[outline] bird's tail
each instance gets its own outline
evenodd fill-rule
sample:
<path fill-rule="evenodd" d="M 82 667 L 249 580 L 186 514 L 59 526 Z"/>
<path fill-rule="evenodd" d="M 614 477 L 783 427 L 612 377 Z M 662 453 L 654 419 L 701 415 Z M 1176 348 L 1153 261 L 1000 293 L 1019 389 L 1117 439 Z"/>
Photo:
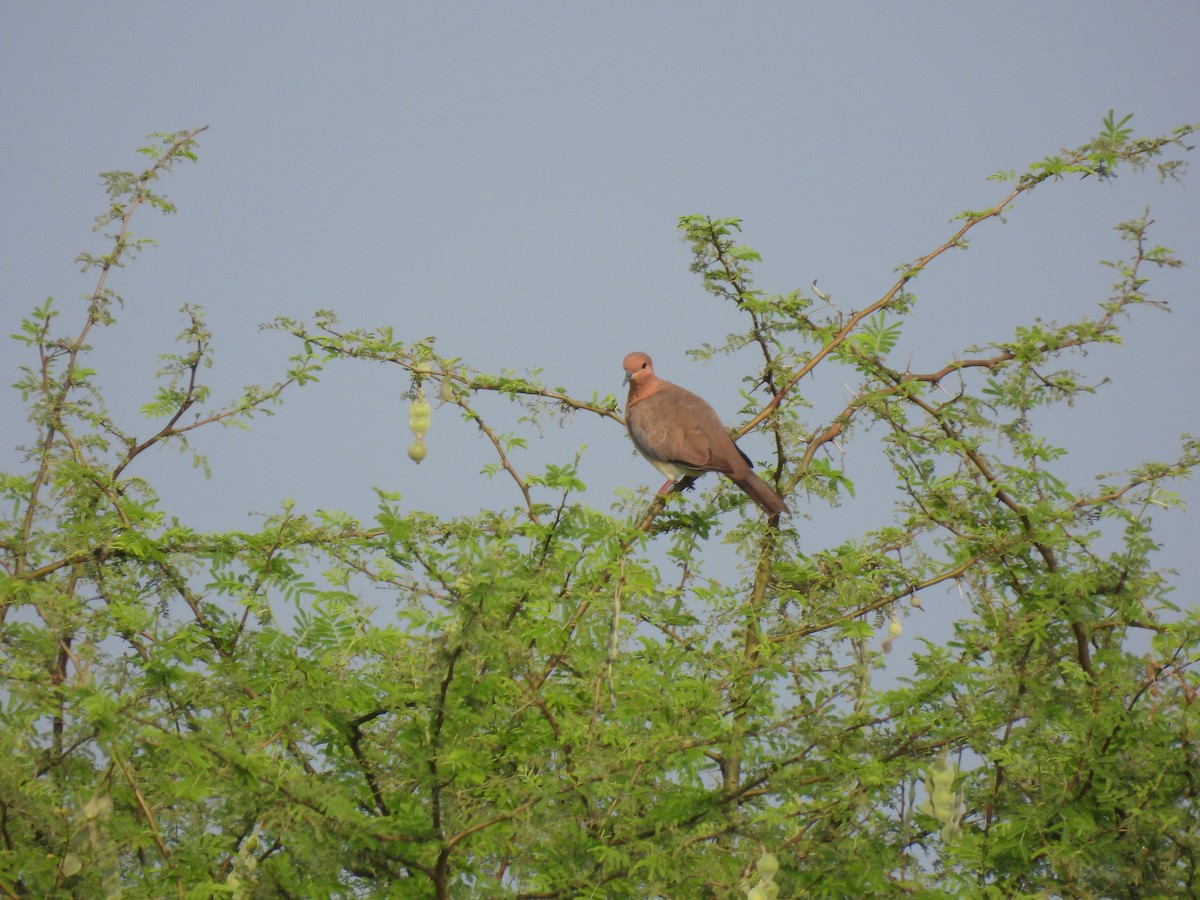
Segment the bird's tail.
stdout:
<path fill-rule="evenodd" d="M 735 484 L 745 493 L 768 515 L 791 512 L 781 496 L 751 470 L 744 478 L 734 480 Z"/>

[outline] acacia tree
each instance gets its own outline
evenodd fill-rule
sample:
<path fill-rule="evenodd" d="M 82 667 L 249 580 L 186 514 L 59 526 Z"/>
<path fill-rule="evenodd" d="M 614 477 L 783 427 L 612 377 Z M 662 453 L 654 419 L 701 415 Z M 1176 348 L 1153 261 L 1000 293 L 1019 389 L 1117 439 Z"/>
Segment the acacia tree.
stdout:
<path fill-rule="evenodd" d="M 22 391 L 30 411 L 23 466 L 0 479 L 7 503 L 0 530 L 0 891 L 6 896 L 766 897 L 902 895 L 1128 897 L 1194 896 L 1200 888 L 1197 782 L 1199 615 L 1170 605 L 1147 515 L 1200 461 L 1200 444 L 1186 437 L 1177 453 L 1080 492 L 1065 480 L 1059 450 L 1034 428 L 1034 411 L 1090 390 L 1064 363 L 1089 347 L 1117 342 L 1120 322 L 1150 306 L 1148 273 L 1178 260 L 1150 241 L 1148 217 L 1120 225 L 1130 249 L 1097 313 L 1065 325 L 1031 324 L 967 357 L 955 351 L 918 372 L 889 358 L 917 301 L 909 288 L 926 267 L 1031 192 L 1131 168 L 1177 178 L 1191 127 L 1140 140 L 1110 115 L 1097 139 L 998 180 L 996 205 L 967 213 L 945 243 L 911 263 L 873 304 L 851 315 L 801 291 L 771 296 L 752 287 L 753 251 L 737 243 L 738 221 L 689 215 L 679 225 L 705 289 L 738 309 L 745 326 L 725 346 L 757 350 L 746 424 L 771 436 L 768 470 L 781 491 L 831 505 L 853 490 L 855 474 L 828 452 L 834 443 L 882 439 L 899 498 L 890 518 L 830 551 L 805 553 L 796 522 L 766 521 L 717 478 L 686 498 L 621 497 L 614 513 L 589 507 L 571 457 L 536 472 L 521 469 L 524 415 L 591 414 L 621 424 L 614 398 L 578 398 L 524 376 L 485 373 L 385 329 L 342 330 L 331 312 L 271 326 L 297 336 L 297 352 L 280 383 L 215 404 L 200 377 L 213 358 L 201 310 L 184 307 L 186 326 L 144 414 L 159 423 L 147 439 L 109 413 L 86 360 L 93 331 L 117 324 L 110 276 L 142 247 L 129 222 L 142 205 L 173 211 L 155 185 L 180 160 L 194 160 L 198 131 L 158 136 L 144 173 L 107 172 L 109 253 L 81 258 L 98 277 L 79 324 L 63 326 L 49 301 L 21 322 Z M 159 507 L 153 487 L 136 473 L 144 452 L 220 423 L 245 422 L 335 362 L 392 364 L 412 377 L 414 432 L 429 428 L 428 391 L 478 427 L 496 453 L 491 473 L 512 483 L 515 504 L 455 519 L 412 511 L 383 491 L 374 521 L 284 507 L 254 532 L 201 533 Z M 898 641 L 906 612 L 935 586 L 954 584 L 962 595 L 950 643 Z M 802 378 L 843 378 L 855 372 L 854 400 L 837 409 L 808 408 L 796 391 Z M 704 570 L 705 552 L 720 532 L 744 559 L 743 577 L 717 579 Z M 914 677 L 886 690 L 871 682 L 893 644 L 912 654 Z"/>

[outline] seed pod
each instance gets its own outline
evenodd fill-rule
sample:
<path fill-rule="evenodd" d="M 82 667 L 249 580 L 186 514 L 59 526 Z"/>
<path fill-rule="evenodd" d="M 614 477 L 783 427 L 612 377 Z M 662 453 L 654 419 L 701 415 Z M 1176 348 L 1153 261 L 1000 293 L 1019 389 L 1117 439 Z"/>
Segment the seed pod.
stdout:
<path fill-rule="evenodd" d="M 431 425 L 431 408 L 422 391 L 417 394 L 416 398 L 412 401 L 409 411 L 409 428 L 419 441 L 428 431 Z"/>
<path fill-rule="evenodd" d="M 410 459 L 418 464 L 426 458 L 427 452 L 426 448 L 421 437 L 418 438 L 408 449 L 407 453 Z"/>
<path fill-rule="evenodd" d="M 949 790 L 956 779 L 956 767 L 950 764 L 947 757 L 943 756 L 932 763 L 928 771 L 929 776 L 932 780 L 934 787 Z"/>
<path fill-rule="evenodd" d="M 768 852 L 764 852 L 757 861 L 756 865 L 757 871 L 761 879 L 765 881 L 771 881 L 779 869 L 779 864 L 777 858 L 772 854 Z"/>

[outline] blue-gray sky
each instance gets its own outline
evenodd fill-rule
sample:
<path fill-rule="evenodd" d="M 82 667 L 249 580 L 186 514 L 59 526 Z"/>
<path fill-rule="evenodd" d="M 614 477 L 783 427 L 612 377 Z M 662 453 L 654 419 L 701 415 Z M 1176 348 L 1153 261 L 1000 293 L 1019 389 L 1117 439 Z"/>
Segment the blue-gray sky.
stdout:
<path fill-rule="evenodd" d="M 7 214 L 0 223 L 0 310 L 10 333 L 21 315 L 50 294 L 69 323 L 95 281 L 71 262 L 79 251 L 104 246 L 88 227 L 105 205 L 97 172 L 138 166 L 145 133 L 205 125 L 198 166 L 180 168 L 162 187 L 180 209 L 170 220 L 143 213 L 134 230 L 160 242 L 110 283 L 126 300 L 119 327 L 94 336 L 110 403 L 129 416 L 153 395 L 148 379 L 181 326 L 180 303 L 202 304 L 215 334 L 214 395 L 235 398 L 242 383 L 274 381 L 295 345 L 258 323 L 332 307 L 348 328 L 392 324 L 400 337 L 438 336 L 438 350 L 484 369 L 533 367 L 577 395 L 620 393 L 621 357 L 634 348 L 654 354 L 661 375 L 697 390 L 732 421 L 751 354 L 696 365 L 683 352 L 741 326 L 700 289 L 674 227 L 681 213 L 743 217 L 746 241 L 764 254 L 756 285 L 772 292 L 807 286 L 815 277 L 843 308 L 863 308 L 889 287 L 895 268 L 948 237 L 955 212 L 990 205 L 1004 190 L 985 177 L 1088 140 L 1109 108 L 1133 113 L 1136 132 L 1153 135 L 1198 118 L 1200 7 L 1193 2 L 1149 3 L 443 3 L 7 3 L 0 10 L 0 171 Z M 1200 332 L 1200 192 L 1125 170 L 1115 182 L 1044 185 L 1007 217 L 976 230 L 970 251 L 941 258 L 915 285 L 920 310 L 906 338 L 915 370 L 936 368 L 971 344 L 1002 339 L 1035 315 L 1063 321 L 1093 313 L 1114 277 L 1097 262 L 1125 252 L 1111 226 L 1152 206 L 1157 238 L 1193 265 L 1156 276 L 1155 291 L 1175 313 L 1138 315 L 1126 328 L 1126 347 L 1093 353 L 1081 365 L 1113 382 L 1051 423 L 1079 476 L 1173 455 L 1178 434 L 1200 428 L 1194 349 Z M 477 474 L 490 452 L 473 428 L 439 411 L 419 470 L 406 459 L 405 381 L 389 368 L 337 365 L 248 433 L 212 429 L 195 437 L 215 470 L 207 483 L 182 458 L 163 453 L 146 462 L 169 510 L 207 528 L 248 528 L 247 510 L 273 511 L 289 495 L 306 511 L 319 507 L 371 514 L 374 486 L 400 490 L 413 506 L 450 514 L 515 497 Z M 619 428 L 580 416 L 567 428 L 550 427 L 523 462 L 564 461 L 584 442 L 588 501 L 605 508 L 618 487 L 658 486 L 658 474 L 632 454 Z M 1162 515 L 1165 558 L 1188 576 L 1180 601 L 1194 597 L 1196 516 Z M 814 521 L 811 543 L 881 525 L 874 510 L 852 505 L 837 512 L 838 530 Z M 6 467 L 19 434 L 19 396 L 0 394 Z M 846 457 L 848 474 L 869 490 L 875 469 L 864 445 Z M 6 385 L 23 359 L 13 343 L 0 356 Z M 511 422 L 501 402 L 480 409 Z"/>

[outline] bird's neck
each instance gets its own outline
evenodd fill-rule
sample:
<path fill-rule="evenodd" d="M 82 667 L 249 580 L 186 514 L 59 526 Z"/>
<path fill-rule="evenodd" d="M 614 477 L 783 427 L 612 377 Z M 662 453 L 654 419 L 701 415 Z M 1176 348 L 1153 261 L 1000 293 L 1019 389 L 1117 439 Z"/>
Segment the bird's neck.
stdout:
<path fill-rule="evenodd" d="M 644 381 L 635 379 L 630 382 L 628 397 L 626 407 L 628 408 L 654 394 L 659 390 L 661 382 L 656 378 Z"/>

